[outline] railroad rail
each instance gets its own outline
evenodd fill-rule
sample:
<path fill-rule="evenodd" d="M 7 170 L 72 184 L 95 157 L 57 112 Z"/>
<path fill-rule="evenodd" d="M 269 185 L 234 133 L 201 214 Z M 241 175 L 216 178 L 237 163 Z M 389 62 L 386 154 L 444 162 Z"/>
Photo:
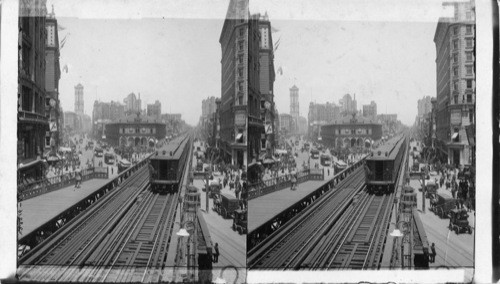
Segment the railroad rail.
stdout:
<path fill-rule="evenodd" d="M 396 193 L 390 193 L 382 195 L 371 195 L 366 190 L 364 170 L 360 168 L 350 175 L 339 184 L 337 190 L 328 192 L 311 204 L 302 212 L 249 251 L 248 256 L 248 268 L 253 269 L 309 270 L 314 269 L 379 269 L 383 255 Z M 402 180 L 405 163 L 401 163 L 399 170 L 398 185 Z"/>
<path fill-rule="evenodd" d="M 361 166 L 338 184 L 337 190 L 331 190 L 318 199 L 293 219 L 288 222 L 268 237 L 265 241 L 260 243 L 249 251 L 247 263 L 249 268 L 256 268 L 293 269 L 300 268 L 301 261 L 320 240 L 317 236 L 321 236 L 332 226 L 333 226 L 350 204 L 355 195 L 363 188 L 365 175 Z"/>
<path fill-rule="evenodd" d="M 80 281 L 107 282 L 140 282 L 147 283 L 169 281 L 163 278 L 165 267 L 173 265 L 177 240 L 174 235 L 177 207 L 179 203 L 180 185 L 176 191 L 164 194 L 155 192 L 150 190 L 148 167 L 143 167 L 135 173 L 120 186 L 86 211 L 81 216 L 47 239 L 38 247 L 21 258 L 18 273 L 20 280 L 69 282 Z M 181 180 L 185 180 L 189 168 L 185 167 Z"/>
<path fill-rule="evenodd" d="M 116 189 L 102 198 L 100 202 L 94 204 L 79 218 L 74 219 L 66 225 L 64 230 L 58 231 L 47 239 L 34 249 L 29 252 L 19 260 L 20 265 L 18 273 L 21 279 L 32 280 L 39 280 L 56 281 L 60 278 L 62 265 L 68 268 L 72 266 L 80 266 L 84 264 L 88 257 L 88 251 L 94 251 L 134 203 L 137 197 L 146 187 L 148 181 L 147 168 L 143 167 Z M 40 265 L 49 266 L 42 269 L 34 269 L 34 267 L 40 267 Z"/>

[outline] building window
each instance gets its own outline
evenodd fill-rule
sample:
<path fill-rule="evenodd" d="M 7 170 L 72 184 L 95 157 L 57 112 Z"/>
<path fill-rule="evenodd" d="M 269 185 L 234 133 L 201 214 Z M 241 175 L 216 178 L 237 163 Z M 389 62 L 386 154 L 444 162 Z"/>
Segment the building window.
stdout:
<path fill-rule="evenodd" d="M 455 26 L 453 30 L 453 34 L 456 35 L 458 35 L 458 32 L 459 30 L 457 26 Z"/>
<path fill-rule="evenodd" d="M 466 41 L 466 46 L 467 48 L 471 48 L 472 46 L 472 38 L 467 38 Z"/>
<path fill-rule="evenodd" d="M 238 91 L 243 91 L 243 82 L 239 81 L 241 82 L 238 82 Z"/>
<path fill-rule="evenodd" d="M 472 94 L 467 94 L 467 103 L 472 103 Z"/>
<path fill-rule="evenodd" d="M 453 84 L 453 90 L 456 91 L 458 90 L 458 81 L 454 81 Z"/>
<path fill-rule="evenodd" d="M 467 25 L 466 28 L 466 34 L 472 34 L 472 25 Z"/>
<path fill-rule="evenodd" d="M 453 67 L 453 74 L 454 76 L 458 76 L 458 67 Z"/>
<path fill-rule="evenodd" d="M 454 104 L 458 104 L 458 95 L 454 95 Z"/>
<path fill-rule="evenodd" d="M 25 111 L 32 111 L 32 101 L 31 90 L 28 88 L 23 86 L 22 89 L 22 110 Z"/>
<path fill-rule="evenodd" d="M 471 51 L 467 51 L 469 52 L 466 52 L 466 61 L 473 61 L 473 53 Z"/>
<path fill-rule="evenodd" d="M 453 40 L 453 49 L 456 50 L 458 49 L 458 39 L 454 39 L 456 40 Z"/>
<path fill-rule="evenodd" d="M 472 89 L 473 81 L 472 79 L 468 79 L 467 81 L 466 79 L 466 85 L 468 89 Z"/>
<path fill-rule="evenodd" d="M 468 75 L 472 75 L 473 73 L 473 67 L 471 66 L 466 66 L 466 74 Z"/>
<path fill-rule="evenodd" d="M 244 46 L 243 41 L 239 41 L 238 44 L 240 52 L 241 51 L 243 51 Z"/>
<path fill-rule="evenodd" d="M 238 61 L 240 64 L 243 63 L 243 55 L 239 55 L 238 57 Z"/>
<path fill-rule="evenodd" d="M 455 53 L 453 55 L 453 61 L 454 63 L 458 63 L 458 55 L 459 54 Z"/>
<path fill-rule="evenodd" d="M 238 75 L 239 77 L 243 77 L 243 68 L 238 68 Z"/>
<path fill-rule="evenodd" d="M 466 12 L 466 19 L 469 20 L 471 19 L 472 15 L 470 11 L 468 12 Z"/>
<path fill-rule="evenodd" d="M 244 30 L 245 29 L 241 28 L 239 30 L 239 36 L 243 36 L 244 34 Z"/>

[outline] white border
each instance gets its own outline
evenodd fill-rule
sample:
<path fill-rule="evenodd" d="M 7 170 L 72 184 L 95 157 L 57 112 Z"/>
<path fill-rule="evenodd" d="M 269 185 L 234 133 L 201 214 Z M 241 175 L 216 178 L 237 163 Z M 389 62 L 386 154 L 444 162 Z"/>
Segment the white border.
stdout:
<path fill-rule="evenodd" d="M 17 69 L 17 24 L 18 0 L 4 0 L 2 6 L 1 28 L 0 117 L 0 213 L 2 220 L 0 235 L 0 278 L 12 277 L 16 268 L 16 139 L 17 121 L 16 117 Z M 476 116 L 477 126 L 477 199 L 475 265 L 475 283 L 491 283 L 491 203 L 492 127 L 491 103 L 492 87 L 492 29 L 491 0 L 476 0 L 477 28 L 477 92 L 478 96 Z M 63 16 L 78 15 L 95 18 L 130 18 L 158 16 L 159 6 L 164 8 L 166 16 L 181 18 L 220 18 L 219 11 L 216 13 L 207 7 L 229 1 L 221 0 L 191 1 L 188 8 L 181 7 L 182 0 L 173 0 L 165 4 L 166 1 L 152 0 L 146 5 L 144 1 L 124 1 L 112 0 L 104 1 L 90 0 L 76 7 L 66 6 L 69 14 Z M 299 273 L 253 272 L 248 272 L 248 280 L 254 282 L 267 283 L 273 280 L 284 282 L 356 282 L 360 281 L 379 282 L 393 281 L 411 283 L 433 283 L 449 281 L 463 281 L 463 269 L 457 272 L 429 271 L 352 272 L 303 272 Z M 313 9 L 294 15 L 284 13 L 274 18 L 278 18 L 348 20 L 365 19 L 418 20 L 426 15 L 415 16 L 411 10 L 430 1 L 426 0 L 401 1 L 401 8 L 390 6 L 394 1 L 383 0 L 378 2 L 355 0 L 349 6 L 366 4 L 360 9 L 353 9 L 351 14 L 338 14 L 332 19 L 330 13 L 339 2 L 318 0 L 320 9 Z M 304 7 L 304 1 L 291 0 L 287 5 L 287 9 Z M 432 16 L 432 21 L 438 21 L 432 12 L 428 14 Z M 123 7 L 123 3 L 130 5 L 133 10 Z M 223 17 L 227 8 L 227 3 L 223 9 Z M 65 1 L 58 0 L 62 5 Z M 395 14 L 400 12 L 402 16 Z"/>

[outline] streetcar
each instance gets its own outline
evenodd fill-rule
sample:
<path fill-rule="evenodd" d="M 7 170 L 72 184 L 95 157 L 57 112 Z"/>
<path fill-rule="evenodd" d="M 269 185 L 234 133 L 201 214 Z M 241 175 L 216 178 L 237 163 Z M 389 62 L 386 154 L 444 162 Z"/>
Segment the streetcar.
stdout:
<path fill-rule="evenodd" d="M 407 149 L 406 142 L 406 138 L 403 136 L 393 138 L 372 151 L 371 155 L 366 158 L 366 164 L 365 168 L 367 189 L 369 193 L 382 194 L 390 193 L 394 192 L 395 184 L 398 177 L 401 164 L 404 159 L 404 155 Z"/>
<path fill-rule="evenodd" d="M 338 160 L 334 162 L 334 169 L 335 173 L 338 173 L 346 169 L 348 166 L 345 162 L 341 160 Z"/>
<path fill-rule="evenodd" d="M 322 166 L 326 167 L 330 167 L 331 165 L 331 158 L 330 156 L 326 154 L 322 154 L 320 157 L 320 162 Z"/>
<path fill-rule="evenodd" d="M 97 157 L 103 157 L 104 152 L 102 148 L 96 148 L 94 151 L 94 155 Z"/>
<path fill-rule="evenodd" d="M 118 163 L 118 172 L 120 173 L 124 171 L 130 167 L 131 165 L 131 164 L 128 160 L 124 159 L 121 159 Z"/>
<path fill-rule="evenodd" d="M 157 149 L 150 159 L 150 178 L 152 190 L 164 193 L 172 193 L 176 191 L 181 180 L 187 162 L 189 162 L 189 153 L 192 146 L 190 134 L 175 138 L 168 143 Z"/>
<path fill-rule="evenodd" d="M 314 149 L 310 151 L 311 155 L 312 160 L 313 159 L 317 159 L 319 158 L 319 154 L 320 152 L 318 150 Z"/>
<path fill-rule="evenodd" d="M 104 162 L 107 164 L 113 165 L 115 162 L 115 157 L 114 155 L 110 153 L 106 153 L 104 156 Z"/>

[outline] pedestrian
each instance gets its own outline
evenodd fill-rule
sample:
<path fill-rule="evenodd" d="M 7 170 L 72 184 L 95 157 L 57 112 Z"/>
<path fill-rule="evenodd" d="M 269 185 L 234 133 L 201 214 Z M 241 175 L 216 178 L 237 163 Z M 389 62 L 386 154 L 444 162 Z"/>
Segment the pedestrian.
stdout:
<path fill-rule="evenodd" d="M 213 256 L 213 261 L 214 263 L 218 263 L 219 251 L 219 247 L 217 242 L 214 247 L 215 252 Z"/>
<path fill-rule="evenodd" d="M 80 171 L 76 171 L 78 172 L 75 172 L 75 188 L 80 188 L 81 180 L 81 175 Z"/>
<path fill-rule="evenodd" d="M 239 182 L 237 183 L 236 184 L 235 195 L 236 199 L 240 199 L 239 197 L 241 190 L 241 186 Z"/>
<path fill-rule="evenodd" d="M 429 262 L 434 263 L 435 261 L 436 252 L 435 245 L 433 242 L 431 246 L 431 251 L 430 258 Z"/>

